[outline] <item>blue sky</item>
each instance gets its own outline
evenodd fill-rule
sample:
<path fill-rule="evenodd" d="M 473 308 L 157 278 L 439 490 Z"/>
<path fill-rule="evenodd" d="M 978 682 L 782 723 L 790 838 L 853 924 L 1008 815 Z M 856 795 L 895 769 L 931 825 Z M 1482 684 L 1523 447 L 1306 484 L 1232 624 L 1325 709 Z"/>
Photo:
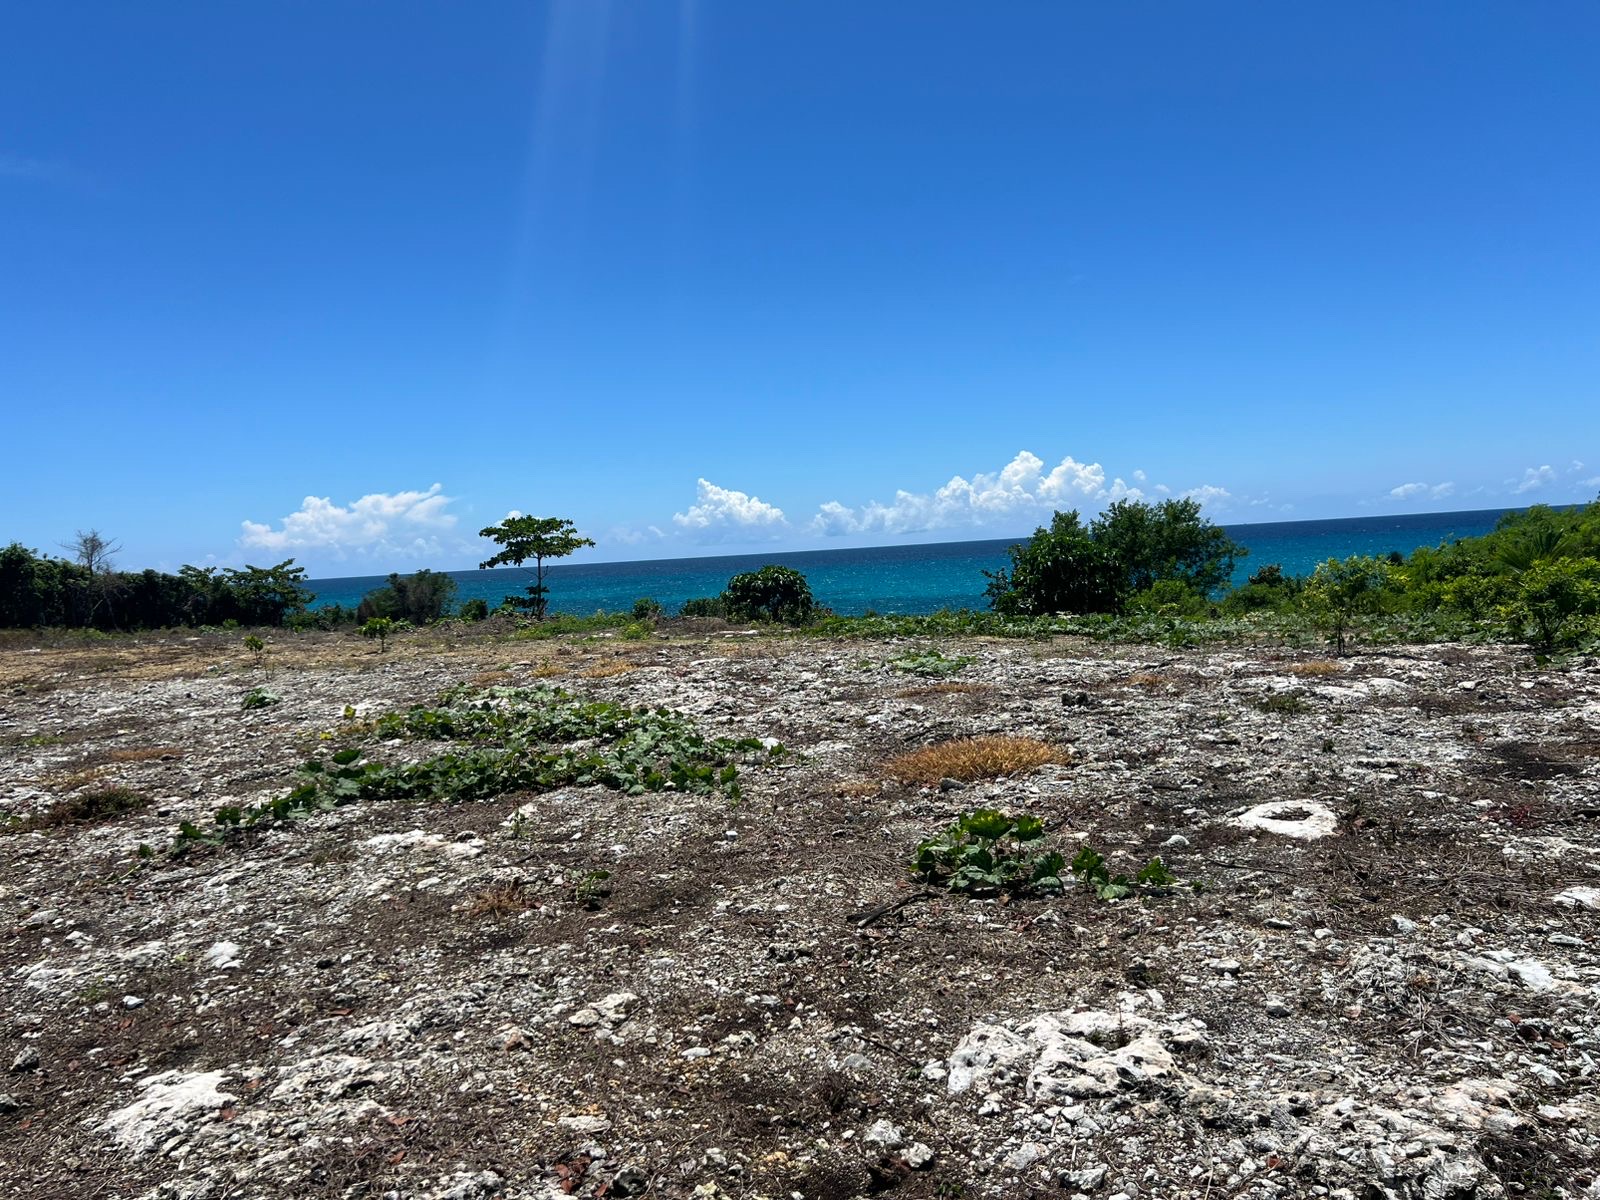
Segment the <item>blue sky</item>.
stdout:
<path fill-rule="evenodd" d="M 0 393 L 9 451 L 0 481 L 0 537 L 47 549 L 93 525 L 124 543 L 123 566 L 298 559 L 316 575 L 472 565 L 485 553 L 473 533 L 511 510 L 567 516 L 600 542 L 595 559 L 1007 536 L 1029 531 L 1057 507 L 1099 508 L 1117 495 L 1195 494 L 1225 523 L 1591 500 L 1600 487 L 1600 9 L 1589 3 L 1362 4 L 746 3 L 741 0 L 448 4 L 275 2 L 5 4 L 0 15 Z"/>

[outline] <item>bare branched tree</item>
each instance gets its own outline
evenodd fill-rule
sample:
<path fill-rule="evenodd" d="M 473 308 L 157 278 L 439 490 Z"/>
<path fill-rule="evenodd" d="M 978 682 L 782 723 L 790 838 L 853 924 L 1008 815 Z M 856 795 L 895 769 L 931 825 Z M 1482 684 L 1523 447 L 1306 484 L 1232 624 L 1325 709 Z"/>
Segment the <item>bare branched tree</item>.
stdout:
<path fill-rule="evenodd" d="M 88 531 L 78 531 L 70 542 L 62 543 L 62 548 L 68 551 L 76 562 L 96 576 L 112 570 L 114 555 L 122 550 L 121 544 L 103 536 L 95 528 Z"/>

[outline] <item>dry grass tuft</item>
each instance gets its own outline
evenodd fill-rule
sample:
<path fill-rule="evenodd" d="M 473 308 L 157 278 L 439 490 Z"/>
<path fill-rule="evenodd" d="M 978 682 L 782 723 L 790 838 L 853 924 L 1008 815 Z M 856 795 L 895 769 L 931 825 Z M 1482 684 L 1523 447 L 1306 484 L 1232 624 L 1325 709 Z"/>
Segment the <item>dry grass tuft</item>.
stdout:
<path fill-rule="evenodd" d="M 614 677 L 629 673 L 637 669 L 636 665 L 630 662 L 614 660 L 609 662 L 598 664 L 581 672 L 582 677 L 590 679 L 601 679 Z"/>
<path fill-rule="evenodd" d="M 906 688 L 895 693 L 895 698 L 908 699 L 915 699 L 939 695 L 974 694 L 989 690 L 987 685 L 970 684 L 950 682 L 944 682 Z"/>
<path fill-rule="evenodd" d="M 966 781 L 1015 775 L 1049 763 L 1066 763 L 1070 758 L 1063 747 L 1034 738 L 1003 736 L 988 736 L 940 743 L 897 756 L 885 764 L 885 771 L 891 777 L 907 783 L 936 784 L 946 777 Z"/>
<path fill-rule="evenodd" d="M 567 672 L 565 666 L 550 661 L 539 665 L 532 673 L 535 678 L 543 679 L 561 676 Z"/>
<path fill-rule="evenodd" d="M 517 915 L 534 907 L 534 901 L 523 882 L 519 880 L 497 885 L 480 892 L 469 901 L 462 911 L 462 915 L 468 919 L 501 918 Z"/>
<path fill-rule="evenodd" d="M 1138 687 L 1153 691 L 1167 688 L 1172 685 L 1173 679 L 1163 675 L 1150 673 L 1139 673 L 1129 677 L 1125 683 L 1129 686 Z"/>
<path fill-rule="evenodd" d="M 881 782 L 873 779 L 857 778 L 839 781 L 835 786 L 835 792 L 839 797 L 852 799 L 863 799 L 877 796 L 881 790 Z"/>
<path fill-rule="evenodd" d="M 132 763 L 181 758 L 183 752 L 178 748 L 167 746 L 109 750 L 99 757 L 104 761 L 110 763 Z"/>
<path fill-rule="evenodd" d="M 69 825 L 82 825 L 103 823 L 146 808 L 152 801 L 142 794 L 124 787 L 102 787 L 82 792 L 18 823 L 14 828 L 24 831 Z"/>
<path fill-rule="evenodd" d="M 1301 677 L 1324 677 L 1339 674 L 1342 670 L 1338 663 L 1327 660 L 1317 660 L 1293 664 L 1288 669 L 1289 673 Z"/>
<path fill-rule="evenodd" d="M 498 670 L 479 672 L 470 679 L 473 686 L 483 688 L 510 685 L 515 677 L 508 671 Z"/>

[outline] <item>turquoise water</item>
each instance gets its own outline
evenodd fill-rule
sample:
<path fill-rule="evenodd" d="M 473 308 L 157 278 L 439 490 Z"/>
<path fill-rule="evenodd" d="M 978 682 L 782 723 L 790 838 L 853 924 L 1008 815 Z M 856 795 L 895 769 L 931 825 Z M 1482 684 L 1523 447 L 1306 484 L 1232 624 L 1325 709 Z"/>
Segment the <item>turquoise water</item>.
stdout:
<path fill-rule="evenodd" d="M 687 599 L 719 594 L 731 575 L 774 562 L 804 572 L 818 601 L 845 615 L 859 614 L 869 609 L 887 613 L 927 613 L 943 608 L 983 608 L 984 572 L 1007 564 L 1007 548 L 1023 538 L 978 541 L 596 564 L 558 564 L 548 571 L 552 610 L 583 614 L 628 608 L 639 597 L 652 597 L 672 613 Z M 1360 554 L 1381 555 L 1489 532 L 1505 509 L 1227 526 L 1230 537 L 1251 551 L 1234 572 L 1237 583 L 1261 565 L 1278 562 L 1288 574 L 1306 574 L 1324 559 Z M 529 578 L 522 571 L 503 570 L 451 572 L 459 585 L 458 600 L 480 597 L 495 607 L 506 594 L 521 592 Z M 382 575 L 310 580 L 316 606 L 339 604 L 354 607 L 365 593 L 387 582 Z"/>

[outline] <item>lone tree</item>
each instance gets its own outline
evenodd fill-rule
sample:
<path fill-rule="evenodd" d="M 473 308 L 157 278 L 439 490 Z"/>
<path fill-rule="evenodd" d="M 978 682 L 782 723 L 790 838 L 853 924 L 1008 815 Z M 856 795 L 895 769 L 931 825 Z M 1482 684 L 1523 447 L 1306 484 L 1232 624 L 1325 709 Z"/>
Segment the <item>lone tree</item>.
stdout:
<path fill-rule="evenodd" d="M 102 535 L 95 529 L 87 531 L 78 531 L 70 542 L 62 544 L 63 549 L 68 550 L 74 560 L 93 576 L 111 571 L 113 558 L 122 548 L 120 544 Z"/>
<path fill-rule="evenodd" d="M 509 516 L 499 525 L 480 530 L 480 536 L 492 540 L 504 548 L 499 553 L 479 565 L 482 570 L 510 564 L 519 567 L 532 558 L 536 565 L 530 572 L 535 581 L 527 587 L 527 597 L 509 597 L 519 607 L 527 609 L 536 620 L 543 620 L 548 606 L 548 589 L 544 582 L 546 571 L 545 560 L 566 557 L 583 547 L 596 545 L 593 540 L 579 536 L 571 519 L 544 517 Z"/>

